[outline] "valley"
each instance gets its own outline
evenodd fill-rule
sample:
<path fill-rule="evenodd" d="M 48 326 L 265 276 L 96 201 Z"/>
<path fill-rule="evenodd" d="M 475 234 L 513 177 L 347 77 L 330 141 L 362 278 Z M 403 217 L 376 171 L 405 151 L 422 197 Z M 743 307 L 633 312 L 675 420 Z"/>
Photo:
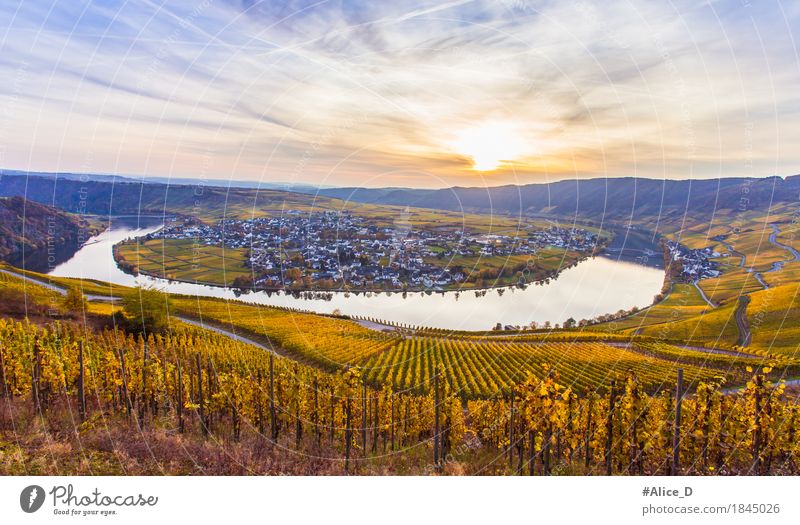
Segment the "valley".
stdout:
<path fill-rule="evenodd" d="M 428 446 L 435 441 L 439 451 L 472 444 L 456 463 L 468 472 L 551 474 L 555 465 L 572 473 L 657 473 L 670 466 L 657 430 L 669 417 L 678 368 L 688 397 L 682 402 L 690 417 L 683 423 L 685 472 L 700 473 L 710 466 L 696 463 L 697 444 L 688 437 L 707 426 L 718 472 L 791 472 L 791 464 L 770 465 L 758 458 L 791 453 L 795 443 L 778 439 L 780 427 L 757 423 L 773 440 L 752 457 L 752 444 L 724 443 L 720 431 L 741 433 L 754 396 L 772 396 L 771 410 L 785 412 L 784 421 L 794 421 L 793 384 L 800 375 L 795 275 L 800 269 L 794 248 L 795 221 L 791 206 L 779 204 L 767 209 L 742 213 L 723 211 L 709 224 L 701 217 L 644 217 L 626 230 L 589 220 L 567 226 L 567 218 L 469 216 L 460 227 L 451 215 L 418 208 L 400 208 L 401 220 L 355 205 L 345 211 L 269 211 L 257 218 L 222 218 L 213 210 L 192 217 L 178 208 L 128 224 L 111 216 L 111 226 L 47 274 L 6 265 L 0 270 L 1 320 L 2 386 L 21 422 L 32 394 L 37 411 L 60 414 L 80 383 L 97 394 L 80 417 L 102 409 L 120 425 L 132 424 L 149 433 L 171 429 L 189 447 L 202 447 L 210 436 L 230 442 L 220 446 L 237 455 L 266 441 L 295 451 L 313 449 L 329 460 L 302 466 L 273 451 L 268 462 L 247 459 L 247 472 L 294 472 L 299 468 L 323 469 L 332 458 L 344 459 L 332 472 L 422 472 L 430 466 Z M 454 266 L 505 267 L 519 257 L 532 257 L 555 272 L 540 283 L 491 281 L 496 290 L 480 289 L 465 270 L 454 291 L 437 279 L 438 290 L 344 289 L 344 268 L 353 269 L 352 261 L 384 265 L 412 284 L 417 258 L 452 277 Z M 250 265 L 286 251 L 289 268 L 323 272 L 335 261 L 342 281 L 323 286 L 319 277 L 295 286 L 297 278 L 255 291 L 235 291 L 235 281 L 253 274 Z M 645 445 L 607 435 L 588 416 L 618 424 L 619 437 L 631 423 L 652 436 Z M 15 368 L 45 351 L 41 380 L 31 383 Z M 118 472 L 113 459 L 95 451 L 88 472 Z M 75 350 L 82 347 L 92 375 L 76 380 Z M 515 403 L 529 413 L 552 409 L 552 427 L 515 410 Z M 627 285 L 641 293 L 629 306 L 617 307 Z M 17 458 L 36 453 L 34 443 L 16 440 Z M 520 443 L 518 435 L 530 433 L 550 451 Z M 153 314 L 163 309 L 162 329 L 146 328 Z M 315 269 L 317 248 L 335 255 Z M 604 264 L 626 270 L 617 277 L 601 273 Z M 98 373 L 122 378 L 111 390 Z M 32 468 L 30 458 L 0 468 Z M 658 258 L 661 268 L 642 266 L 641 259 Z M 131 311 L 132 299 L 151 305 Z M 627 251 L 622 237 L 639 238 Z M 639 242 L 649 237 L 660 238 L 660 246 Z M 741 414 L 735 420 L 722 418 L 723 411 Z M 498 451 L 510 460 L 494 465 Z M 450 469 L 434 457 L 434 469 Z M 580 295 L 593 306 L 582 311 Z M 605 256 L 585 257 L 605 247 Z M 179 460 L 170 470 L 185 471 Z M 27 332 L 35 345 L 21 342 Z M 658 221 L 658 235 L 647 232 Z M 433 418 L 430 406 L 444 411 Z M 626 461 L 634 451 L 642 460 Z M 52 371 L 63 366 L 64 378 Z"/>

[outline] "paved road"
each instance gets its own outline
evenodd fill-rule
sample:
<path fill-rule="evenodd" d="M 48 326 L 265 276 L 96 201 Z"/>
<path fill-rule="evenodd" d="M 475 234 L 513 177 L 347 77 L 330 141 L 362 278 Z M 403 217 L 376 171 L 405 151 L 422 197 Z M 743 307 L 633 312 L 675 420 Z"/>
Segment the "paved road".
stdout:
<path fill-rule="evenodd" d="M 777 268 L 773 267 L 773 271 L 781 268 L 785 263 L 790 262 L 800 261 L 800 252 L 792 247 L 781 243 L 777 241 L 777 236 L 781 233 L 777 225 L 773 223 L 769 225 L 773 230 L 769 237 L 769 242 L 775 246 L 788 251 L 792 255 L 792 259 L 785 260 L 778 263 L 774 263 L 774 265 L 779 265 Z"/>
<path fill-rule="evenodd" d="M 8 270 L 0 269 L 0 273 L 6 274 L 35 284 L 56 292 L 62 295 L 66 295 L 66 288 L 28 276 Z M 103 302 L 115 302 L 120 300 L 119 297 L 95 295 L 91 294 L 84 294 L 88 301 Z"/>
<path fill-rule="evenodd" d="M 227 330 L 214 325 L 203 323 L 203 322 L 184 317 L 172 315 L 170 319 L 176 319 L 184 323 L 219 333 L 237 341 L 252 345 L 273 353 L 280 353 L 271 347 L 258 342 L 252 339 L 239 335 L 232 331 Z"/>
<path fill-rule="evenodd" d="M 731 254 L 740 257 L 740 261 L 739 266 L 744 268 L 746 261 L 746 256 L 742 253 L 735 250 L 731 244 L 725 241 L 721 237 L 716 237 L 712 239 L 718 242 L 727 248 Z"/>
<path fill-rule="evenodd" d="M 769 289 L 769 285 L 763 280 L 763 274 L 776 272 L 781 270 L 786 263 L 800 261 L 800 252 L 792 247 L 781 243 L 777 240 L 777 236 L 780 234 L 780 230 L 777 224 L 771 222 L 769 226 L 773 230 L 767 240 L 773 245 L 789 252 L 792 256 L 792 258 L 772 263 L 772 268 L 763 272 L 756 272 L 754 276 L 764 289 Z"/>
<path fill-rule="evenodd" d="M 252 345 L 270 352 L 284 354 L 271 347 L 217 326 L 205 323 L 185 317 L 172 315 L 171 319 L 219 333 L 237 341 Z M 66 289 L 59 286 L 11 271 L 0 269 L 0 273 L 2 273 L 17 277 L 56 292 L 62 295 L 66 295 Z M 119 297 L 91 295 L 86 295 L 87 300 L 94 301 L 114 302 L 119 300 Z"/>
<path fill-rule="evenodd" d="M 715 307 L 719 306 L 712 301 L 710 299 L 701 288 L 698 283 L 698 281 L 694 281 L 693 284 L 694 286 L 700 294 L 701 296 L 707 303 L 709 305 L 713 308 L 717 308 Z"/>

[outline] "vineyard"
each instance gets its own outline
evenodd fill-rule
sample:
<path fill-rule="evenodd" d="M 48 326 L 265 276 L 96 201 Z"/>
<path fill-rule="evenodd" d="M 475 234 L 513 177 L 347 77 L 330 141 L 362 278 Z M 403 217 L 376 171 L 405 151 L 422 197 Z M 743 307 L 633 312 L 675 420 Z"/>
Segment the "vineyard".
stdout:
<path fill-rule="evenodd" d="M 111 329 L 97 334 L 70 323 L 55 323 L 42 327 L 25 322 L 0 320 L 0 388 L 8 403 L 26 402 L 42 418 L 66 406 L 76 420 L 88 423 L 100 415 L 117 414 L 139 431 L 154 426 L 219 442 L 237 442 L 246 434 L 292 450 L 340 461 L 344 471 L 356 471 L 371 461 L 395 462 L 426 449 L 430 471 L 448 472 L 457 467 L 476 473 L 513 473 L 656 474 L 675 470 L 686 473 L 796 473 L 798 410 L 782 384 L 773 384 L 766 378 L 775 372 L 766 367 L 755 374 L 741 393 L 722 391 L 719 382 L 687 366 L 687 377 L 699 382 L 691 395 L 680 391 L 676 399 L 674 383 L 654 396 L 645 392 L 650 361 L 639 356 L 630 362 L 641 364 L 623 378 L 609 379 L 604 391 L 582 394 L 561 385 L 562 363 L 541 367 L 517 382 L 506 376 L 509 393 L 484 399 L 462 400 L 445 376 L 452 352 L 466 352 L 475 367 L 481 358 L 479 349 L 448 345 L 429 352 L 431 377 L 425 379 L 419 370 L 414 380 L 427 384 L 424 393 L 399 392 L 386 383 L 379 388 L 368 388 L 369 376 L 381 368 L 370 368 L 365 379 L 358 367 L 333 375 L 201 329 L 179 325 L 173 333 L 142 338 Z M 407 352 L 421 351 L 435 339 L 409 339 L 397 346 Z M 508 359 L 528 350 L 509 347 Z M 567 349 L 552 344 L 548 357 Z M 575 353 L 595 351 L 587 343 Z"/>
<path fill-rule="evenodd" d="M 240 328 L 251 333 L 263 336 L 272 345 L 288 352 L 297 359 L 327 370 L 333 370 L 356 364 L 372 355 L 382 351 L 398 341 L 398 336 L 370 330 L 351 321 L 277 308 L 267 308 L 207 299 L 201 300 L 176 299 L 172 302 L 176 310 L 194 318 Z"/>
<path fill-rule="evenodd" d="M 474 399 L 509 392 L 512 385 L 526 380 L 530 375 L 542 377 L 542 365 L 546 364 L 558 368 L 563 383 L 581 394 L 606 387 L 611 380 L 634 372 L 647 393 L 655 393 L 668 386 L 677 366 L 684 369 L 687 381 L 692 386 L 701 381 L 724 379 L 729 382 L 744 383 L 746 366 L 772 366 L 783 373 L 797 374 L 800 370 L 796 360 L 768 354 L 746 354 L 729 347 L 718 349 L 683 348 L 645 337 L 587 331 L 571 331 L 490 336 L 478 334 L 445 336 L 439 331 L 417 327 L 398 327 L 392 331 L 382 332 L 366 328 L 355 321 L 286 310 L 212 300 L 176 300 L 174 304 L 179 313 L 241 332 L 269 342 L 275 349 L 294 359 L 331 372 L 342 371 L 351 366 L 361 367 L 369 384 L 376 388 L 386 384 L 399 391 L 424 394 L 437 364 L 443 364 L 445 381 L 461 398 Z"/>
<path fill-rule="evenodd" d="M 605 386 L 613 379 L 634 372 L 648 392 L 668 386 L 665 380 L 673 375 L 676 366 L 675 362 L 635 352 L 625 348 L 597 342 L 554 343 L 483 342 L 425 338 L 413 338 L 406 340 L 387 351 L 372 357 L 363 363 L 369 381 L 378 384 L 390 384 L 398 390 L 420 391 L 425 388 L 428 378 L 432 377 L 437 363 L 443 364 L 448 384 L 457 392 L 468 398 L 488 397 L 499 392 L 508 393 L 512 386 L 531 376 L 542 379 L 546 374 L 541 365 L 548 364 L 558 369 L 564 383 L 576 392 L 588 392 Z M 689 364 L 683 364 L 689 383 L 718 378 L 722 374 L 717 370 Z"/>

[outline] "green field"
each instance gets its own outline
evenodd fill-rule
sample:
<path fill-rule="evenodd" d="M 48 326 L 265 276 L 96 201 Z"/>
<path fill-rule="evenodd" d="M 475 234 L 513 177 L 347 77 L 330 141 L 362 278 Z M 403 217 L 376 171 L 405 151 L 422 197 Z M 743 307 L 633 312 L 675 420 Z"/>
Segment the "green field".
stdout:
<path fill-rule="evenodd" d="M 170 240 L 154 239 L 149 241 L 124 243 L 116 246 L 115 251 L 117 261 L 133 265 L 134 272 L 169 279 L 205 283 L 223 286 L 232 286 L 236 277 L 250 277 L 252 272 L 245 266 L 247 249 L 226 248 L 199 244 L 189 240 Z"/>

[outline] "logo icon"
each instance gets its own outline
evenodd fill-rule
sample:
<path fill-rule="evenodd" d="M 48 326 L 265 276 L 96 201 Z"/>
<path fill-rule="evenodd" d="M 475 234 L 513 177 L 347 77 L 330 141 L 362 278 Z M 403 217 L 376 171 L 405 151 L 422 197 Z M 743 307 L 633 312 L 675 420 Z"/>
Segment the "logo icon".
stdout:
<path fill-rule="evenodd" d="M 45 492 L 43 488 L 37 485 L 31 485 L 22 490 L 20 497 L 20 505 L 23 511 L 27 513 L 33 513 L 39 510 L 44 502 L 45 498 Z"/>

